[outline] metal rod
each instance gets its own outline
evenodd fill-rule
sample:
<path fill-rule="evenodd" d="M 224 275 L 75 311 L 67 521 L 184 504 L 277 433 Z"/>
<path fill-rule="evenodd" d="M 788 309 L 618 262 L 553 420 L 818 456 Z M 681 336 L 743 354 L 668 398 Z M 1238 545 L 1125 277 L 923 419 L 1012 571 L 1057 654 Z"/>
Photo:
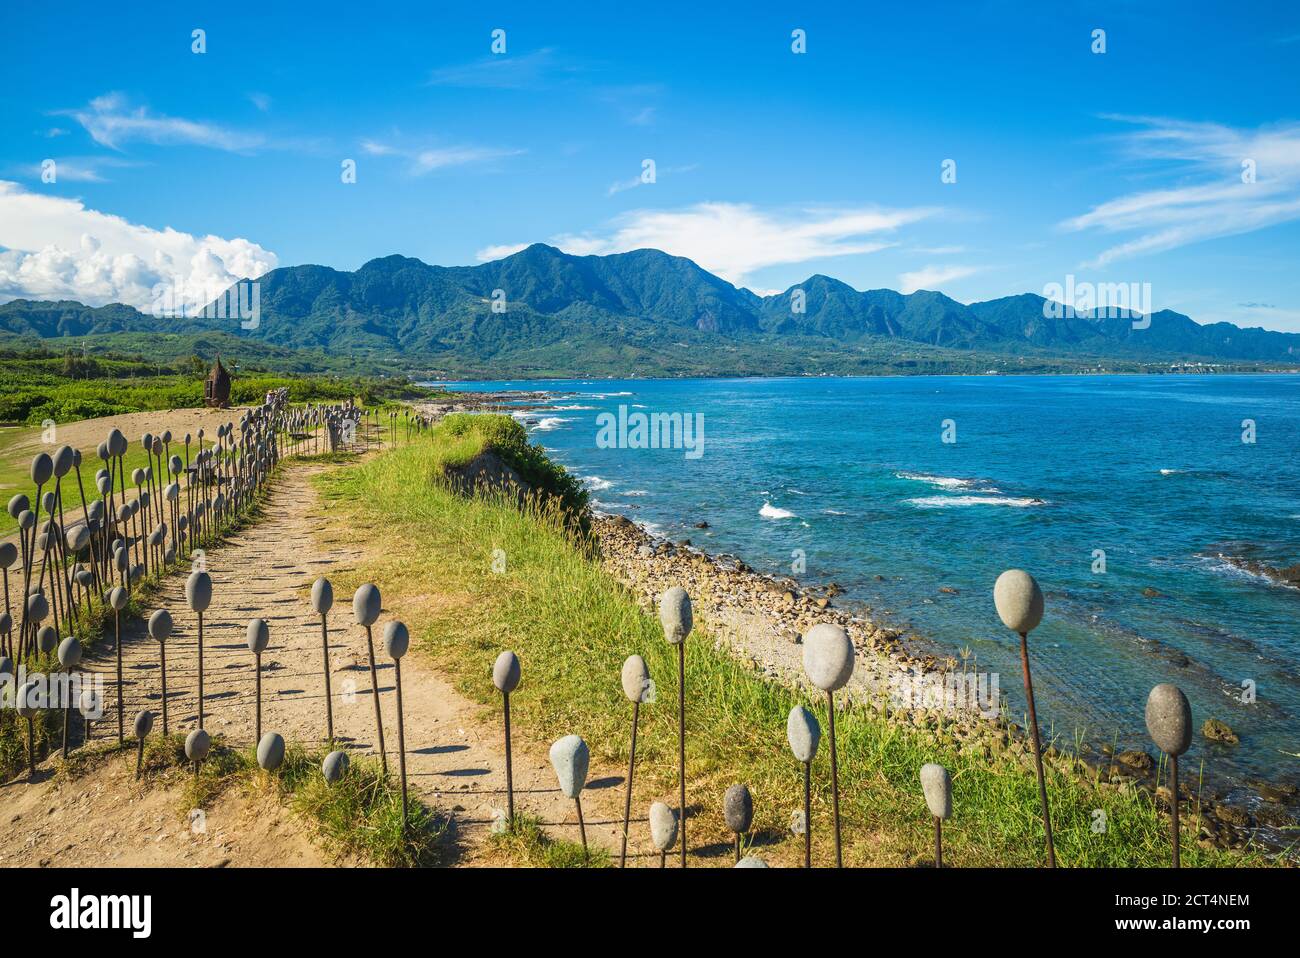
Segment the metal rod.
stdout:
<path fill-rule="evenodd" d="M 942 868 L 942 819 L 934 816 L 935 836 L 935 868 Z"/>
<path fill-rule="evenodd" d="M 620 859 L 620 868 L 625 867 L 630 819 L 630 813 L 632 798 L 633 776 L 635 764 L 638 720 L 639 714 L 639 701 L 633 701 L 633 709 L 631 743 L 626 792 L 622 839 Z"/>
<path fill-rule="evenodd" d="M 325 694 L 327 717 L 327 738 L 331 744 L 334 739 L 332 716 L 332 704 L 328 640 L 327 616 L 322 612 L 321 619 L 322 647 L 323 651 Z"/>
<path fill-rule="evenodd" d="M 34 716 L 27 716 L 28 728 L 28 749 L 29 779 L 34 779 L 35 773 L 34 742 Z"/>
<path fill-rule="evenodd" d="M 1171 808 L 1172 818 L 1172 862 L 1175 869 L 1180 868 L 1180 840 L 1179 809 L 1178 756 L 1170 754 L 1170 763 Z"/>
<path fill-rule="evenodd" d="M 679 678 L 678 688 L 679 722 L 679 801 L 680 859 L 682 868 L 687 868 L 686 818 L 687 816 L 686 803 L 685 755 L 685 639 L 677 644 L 678 652 Z"/>
<path fill-rule="evenodd" d="M 580 830 L 580 834 L 584 852 L 584 861 L 588 860 L 589 856 L 583 813 L 582 809 L 580 792 L 575 800 Z"/>
<path fill-rule="evenodd" d="M 203 647 L 203 612 L 197 612 L 198 622 L 198 727 L 201 731 L 204 727 L 204 670 Z M 196 776 L 197 774 L 197 763 L 196 765 Z"/>
<path fill-rule="evenodd" d="M 378 737 L 378 742 L 381 759 L 381 765 L 383 773 L 386 777 L 388 771 L 379 696 L 379 686 L 377 678 L 372 631 L 371 626 L 365 626 L 368 645 L 369 665 L 372 681 L 372 690 Z"/>
<path fill-rule="evenodd" d="M 408 819 L 408 800 L 404 740 L 404 724 L 402 700 L 402 689 L 400 663 L 400 658 L 394 659 L 398 720 L 399 767 L 401 782 L 403 833 L 406 831 Z"/>
<path fill-rule="evenodd" d="M 811 827 L 810 804 L 811 780 L 811 762 L 803 762 L 804 782 L 804 860 L 805 868 L 811 868 Z"/>
<path fill-rule="evenodd" d="M 509 830 L 513 831 L 515 820 L 512 769 L 511 732 L 510 716 L 509 693 L 503 691 L 504 715 L 505 745 L 508 810 L 507 826 Z"/>
<path fill-rule="evenodd" d="M 116 661 L 117 707 L 119 747 L 124 743 L 124 707 L 122 643 L 120 610 L 115 609 Z"/>
<path fill-rule="evenodd" d="M 255 653 L 255 682 L 256 710 L 255 733 L 255 740 L 260 744 L 261 738 L 261 676 L 260 653 Z"/>
<path fill-rule="evenodd" d="M 1027 648 L 1027 633 L 1020 633 L 1021 643 L 1021 661 L 1032 734 L 1038 786 L 1046 839 L 1049 868 L 1056 868 L 1054 848 L 1041 754 L 1041 749 Z"/>
<path fill-rule="evenodd" d="M 837 869 L 842 867 L 841 832 L 838 787 L 838 771 L 835 724 L 835 706 L 833 692 L 827 691 L 828 707 L 830 748 L 832 779 L 832 788 L 835 856 Z"/>
<path fill-rule="evenodd" d="M 165 643 L 160 643 L 161 675 L 162 724 L 163 734 L 164 738 L 168 733 L 168 720 L 167 701 L 166 678 Z"/>

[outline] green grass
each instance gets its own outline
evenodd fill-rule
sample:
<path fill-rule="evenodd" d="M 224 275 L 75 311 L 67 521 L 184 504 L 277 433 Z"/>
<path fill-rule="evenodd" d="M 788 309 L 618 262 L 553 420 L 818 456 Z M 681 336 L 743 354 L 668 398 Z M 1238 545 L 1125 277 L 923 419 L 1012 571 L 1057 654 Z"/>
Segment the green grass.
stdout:
<path fill-rule="evenodd" d="M 500 650 L 511 647 L 522 660 L 523 681 L 510 700 L 517 740 L 539 750 L 564 734 L 581 733 L 592 750 L 593 774 L 619 774 L 627 762 L 630 708 L 618 684 L 621 662 L 633 652 L 645 657 L 657 686 L 657 702 L 642 706 L 634 810 L 642 816 L 654 798 L 676 803 L 676 661 L 655 620 L 591 558 L 588 544 L 574 536 L 555 499 L 529 502 L 522 511 L 505 495 L 467 499 L 452 492 L 443 479 L 443 462 L 464 454 L 455 435 L 443 435 L 316 478 L 331 506 L 332 534 L 351 533 L 371 547 L 355 571 L 334 581 L 341 594 L 367 580 L 379 584 L 389 607 L 410 626 L 415 644 L 492 716 L 500 706 L 488 676 Z M 941 762 L 953 773 L 955 815 L 945 828 L 945 861 L 955 866 L 1035 866 L 1045 863 L 1035 775 L 1025 759 L 1003 751 L 960 745 L 947 730 L 897 725 L 870 708 L 852 708 L 837 716 L 845 864 L 910 866 L 928 858 L 933 831 L 917 780 L 924 762 Z M 763 679 L 698 631 L 690 636 L 686 679 L 688 694 L 688 802 L 699 807 L 687 830 L 692 851 L 706 845 L 727 861 L 720 805 L 725 787 L 743 780 L 754 794 L 760 853 L 771 862 L 792 863 L 800 857 L 802 840 L 791 835 L 788 822 L 801 801 L 801 772 L 785 745 L 786 716 L 803 695 Z M 1168 823 L 1141 790 L 1099 782 L 1096 774 L 1065 756 L 1049 760 L 1047 773 L 1058 859 L 1065 866 L 1163 866 L 1169 863 Z M 814 762 L 813 833 L 816 862 L 831 862 L 829 752 L 825 741 Z M 1190 867 L 1265 863 L 1259 854 L 1226 853 L 1197 846 L 1194 815 L 1186 815 L 1183 862 Z M 1098 808 L 1107 816 L 1105 832 L 1092 830 Z M 824 702 L 808 703 L 826 728 Z"/>
<path fill-rule="evenodd" d="M 556 838 L 545 831 L 540 820 L 531 815 L 517 814 L 512 829 L 491 833 L 490 846 L 501 859 L 501 864 L 519 867 L 560 868 L 610 868 L 610 855 L 604 847 L 592 846 L 585 850 L 581 843 Z"/>

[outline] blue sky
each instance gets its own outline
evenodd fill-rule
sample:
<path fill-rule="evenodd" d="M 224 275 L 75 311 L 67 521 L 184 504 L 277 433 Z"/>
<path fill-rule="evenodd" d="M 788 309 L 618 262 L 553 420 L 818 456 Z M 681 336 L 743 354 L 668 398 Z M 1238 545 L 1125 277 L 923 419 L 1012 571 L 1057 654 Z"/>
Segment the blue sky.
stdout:
<path fill-rule="evenodd" d="M 1174 308 L 1195 318 L 1300 331 L 1300 7 L 1289 3 L 1151 3 L 725 4 L 612 5 L 316 3 L 310 13 L 279 4 L 132 4 L 125 14 L 98 4 L 7 3 L 0 17 L 0 295 L 143 304 L 160 276 L 207 284 L 305 262 L 349 269 L 396 252 L 439 264 L 470 264 L 538 240 L 581 254 L 654 246 L 689 257 L 734 282 L 762 292 L 786 288 L 819 271 L 862 288 L 937 288 L 964 302 L 1076 282 L 1150 283 L 1153 308 Z M 206 53 L 192 53 L 192 30 L 205 30 Z M 356 161 L 356 183 L 341 182 L 343 161 Z M 505 30 L 505 53 L 490 51 L 494 29 Z M 806 53 L 792 52 L 794 29 L 806 31 Z M 655 161 L 655 183 L 640 182 L 645 159 Z M 1105 53 L 1093 53 L 1093 30 L 1105 30 Z M 955 160 L 956 182 L 943 183 L 943 161 Z"/>

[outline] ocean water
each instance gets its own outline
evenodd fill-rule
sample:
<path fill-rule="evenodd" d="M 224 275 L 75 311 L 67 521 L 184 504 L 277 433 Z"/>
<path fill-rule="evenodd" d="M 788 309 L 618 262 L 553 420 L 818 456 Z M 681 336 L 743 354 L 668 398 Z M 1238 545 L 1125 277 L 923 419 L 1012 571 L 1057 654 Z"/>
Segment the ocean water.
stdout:
<path fill-rule="evenodd" d="M 1013 715 L 1024 711 L 1016 638 L 999 622 L 990 595 L 998 573 L 1014 566 L 1032 571 L 1046 592 L 1046 618 L 1030 639 L 1040 726 L 1064 739 L 1150 748 L 1142 716 L 1147 693 L 1157 682 L 1175 681 L 1190 698 L 1197 728 L 1207 716 L 1226 720 L 1243 739 L 1237 748 L 1210 745 L 1198 733 L 1183 767 L 1223 782 L 1300 780 L 1300 592 L 1234 566 L 1224 556 L 1247 557 L 1282 567 L 1300 561 L 1300 376 L 1155 376 L 999 377 L 945 377 L 501 382 L 453 384 L 471 390 L 543 389 L 546 408 L 514 411 L 552 456 L 583 478 L 601 511 L 624 514 L 655 532 L 709 551 L 735 553 L 759 570 L 788 575 L 800 554 L 807 564 L 799 580 L 844 587 L 840 605 L 864 604 L 876 616 L 998 676 Z M 704 441 L 697 459 L 685 449 L 601 448 L 597 415 L 636 412 L 702 416 Z M 1245 419 L 1254 422 L 1254 442 L 1243 442 Z"/>

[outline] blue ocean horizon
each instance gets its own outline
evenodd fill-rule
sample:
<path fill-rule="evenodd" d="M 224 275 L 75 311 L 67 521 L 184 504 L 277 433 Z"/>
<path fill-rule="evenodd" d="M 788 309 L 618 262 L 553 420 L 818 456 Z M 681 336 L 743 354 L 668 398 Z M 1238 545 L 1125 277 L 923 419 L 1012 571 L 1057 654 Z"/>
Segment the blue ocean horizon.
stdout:
<path fill-rule="evenodd" d="M 654 533 L 714 553 L 735 553 L 759 571 L 845 589 L 837 604 L 867 608 L 872 617 L 959 659 L 965 652 L 981 671 L 996 671 L 1014 718 L 1024 709 L 1016 640 L 998 620 L 991 599 L 994 580 L 1003 569 L 1021 567 L 1036 575 L 1046 594 L 1046 616 L 1030 641 L 1040 725 L 1068 747 L 1077 734 L 1093 745 L 1148 748 L 1142 713 L 1151 686 L 1174 681 L 1189 695 L 1198 729 L 1207 717 L 1225 721 L 1242 737 L 1237 747 L 1212 744 L 1198 734 L 1184 766 L 1229 783 L 1300 780 L 1296 716 L 1300 706 L 1300 592 L 1259 571 L 1300 563 L 1300 478 L 1293 466 L 1300 443 L 1300 377 L 1283 375 L 1119 375 L 523 381 L 449 383 L 466 391 L 538 390 L 541 407 L 513 410 L 535 441 L 584 481 L 599 511 L 625 515 Z M 682 414 L 704 427 L 698 458 L 684 450 L 599 441 L 602 426 L 640 413 Z"/>

